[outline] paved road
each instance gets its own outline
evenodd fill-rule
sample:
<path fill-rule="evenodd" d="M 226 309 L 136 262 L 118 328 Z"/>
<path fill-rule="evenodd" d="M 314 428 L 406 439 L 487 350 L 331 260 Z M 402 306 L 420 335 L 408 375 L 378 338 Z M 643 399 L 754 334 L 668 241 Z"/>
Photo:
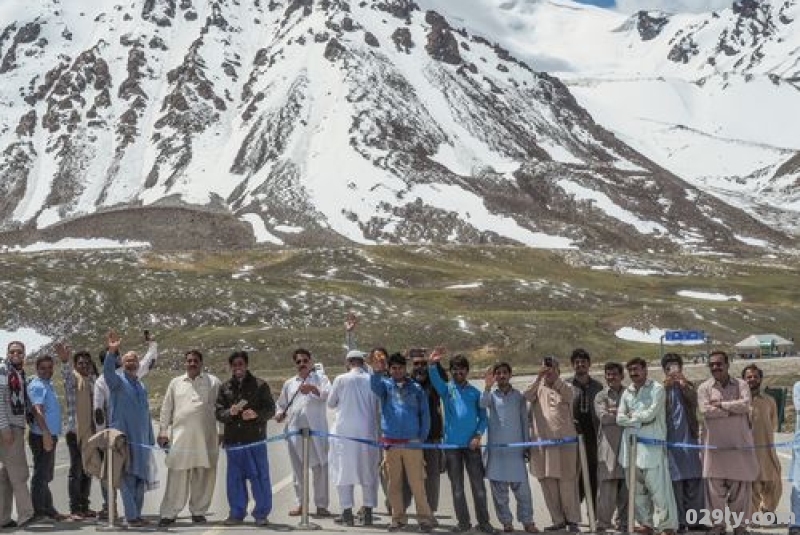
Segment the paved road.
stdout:
<path fill-rule="evenodd" d="M 273 524 L 270 529 L 302 531 L 295 529 L 299 519 L 288 517 L 287 512 L 294 504 L 290 466 L 284 442 L 277 442 L 269 445 L 269 453 L 274 505 L 270 520 Z M 223 453 L 218 469 L 218 479 L 208 525 L 200 527 L 192 526 L 187 511 L 169 531 L 209 535 L 231 531 L 251 531 L 256 528 L 251 524 L 238 527 L 225 527 L 221 525 L 228 513 L 224 485 L 226 469 L 225 457 Z M 58 444 L 55 479 L 51 486 L 57 508 L 62 512 L 68 512 L 67 477 L 69 462 L 66 445 L 61 440 Z M 389 521 L 385 509 L 382 505 L 378 507 L 378 525 L 374 528 L 343 528 L 329 519 L 314 519 L 325 531 L 341 533 L 347 531 L 362 533 L 366 535 L 374 533 L 384 533 Z M 440 510 L 437 516 L 441 526 L 438 531 L 446 531 L 455 524 L 449 482 L 446 475 L 442 475 L 442 484 Z M 162 489 L 146 493 L 144 512 L 146 518 L 157 521 L 167 469 L 163 466 L 164 454 L 157 453 L 162 484 Z M 90 522 L 66 522 L 55 525 L 42 523 L 29 529 L 36 531 L 69 531 L 78 530 L 88 533 L 96 532 L 98 525 Z M 540 528 L 551 524 L 545 507 L 538 482 L 532 479 L 531 484 L 534 497 L 535 521 Z M 784 493 L 778 511 L 789 512 L 789 483 L 784 480 Z M 95 481 L 92 491 L 92 507 L 98 509 L 101 503 L 99 486 Z M 783 466 L 783 475 L 787 475 L 790 451 L 783 450 L 778 453 Z M 331 488 L 331 512 L 339 512 L 335 491 Z M 281 427 L 271 421 L 268 431 L 270 435 L 281 433 Z M 785 532 L 785 528 L 758 531 L 772 534 Z M 777 441 L 789 440 L 791 434 L 781 434 L 776 436 Z M 490 502 L 490 514 L 494 520 L 493 506 Z M 381 493 L 379 503 L 384 504 L 384 498 Z M 158 529 L 154 527 L 143 531 L 152 531 Z M 582 528 L 588 532 L 588 525 Z M 494 519 L 495 526 L 500 527 Z"/>

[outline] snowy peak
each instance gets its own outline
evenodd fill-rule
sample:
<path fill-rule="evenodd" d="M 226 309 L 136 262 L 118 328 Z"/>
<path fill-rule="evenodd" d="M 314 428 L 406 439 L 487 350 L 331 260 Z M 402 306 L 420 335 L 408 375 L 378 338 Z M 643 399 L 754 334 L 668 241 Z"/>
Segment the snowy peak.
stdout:
<path fill-rule="evenodd" d="M 782 244 L 786 237 L 684 182 L 598 125 L 558 78 L 532 70 L 524 59 L 449 13 L 441 3 L 386 0 L 354 4 L 338 0 L 253 1 L 139 0 L 122 6 L 99 3 L 37 5 L 10 0 L 0 10 L 11 23 L 0 32 L 0 57 L 6 69 L 0 89 L 0 218 L 5 229 L 31 234 L 84 220 L 96 232 L 108 209 L 128 219 L 132 208 L 196 206 L 215 213 L 237 218 L 252 226 L 251 240 L 276 243 L 497 242 L 552 247 L 593 246 L 735 248 L 745 244 L 741 237 Z M 650 13 L 648 26 L 658 42 L 659 15 Z"/>

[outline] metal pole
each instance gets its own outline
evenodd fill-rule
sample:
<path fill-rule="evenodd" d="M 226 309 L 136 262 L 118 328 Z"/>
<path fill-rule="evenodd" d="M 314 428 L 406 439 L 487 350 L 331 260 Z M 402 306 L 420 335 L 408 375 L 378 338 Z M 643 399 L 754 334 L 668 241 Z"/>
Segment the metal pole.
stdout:
<path fill-rule="evenodd" d="M 579 457 L 580 457 L 582 479 L 583 483 L 584 493 L 589 520 L 590 532 L 596 532 L 596 524 L 594 506 L 594 502 L 595 496 L 592 490 L 589 471 L 588 473 L 588 462 L 586 453 L 585 440 L 583 434 L 578 434 Z"/>
<path fill-rule="evenodd" d="M 664 336 L 666 335 L 661 335 L 660 338 L 660 359 L 663 359 L 664 355 Z"/>
<path fill-rule="evenodd" d="M 302 478 L 301 501 L 301 519 L 298 527 L 305 530 L 318 530 L 322 528 L 319 525 L 309 522 L 309 482 L 310 460 L 310 430 L 306 428 L 301 429 L 302 437 Z"/>
<path fill-rule="evenodd" d="M 106 433 L 107 446 L 106 451 L 107 477 L 108 512 L 108 522 L 107 526 L 102 526 L 98 527 L 98 531 L 115 531 L 116 529 L 115 521 L 116 505 L 116 490 L 113 485 L 113 444 L 110 438 L 111 434 L 107 428 Z"/>
<path fill-rule="evenodd" d="M 635 493 L 637 476 L 636 471 L 636 463 L 637 437 L 635 433 L 631 433 L 628 437 L 629 443 L 628 447 L 627 472 L 628 498 L 628 533 L 634 533 L 635 523 Z"/>

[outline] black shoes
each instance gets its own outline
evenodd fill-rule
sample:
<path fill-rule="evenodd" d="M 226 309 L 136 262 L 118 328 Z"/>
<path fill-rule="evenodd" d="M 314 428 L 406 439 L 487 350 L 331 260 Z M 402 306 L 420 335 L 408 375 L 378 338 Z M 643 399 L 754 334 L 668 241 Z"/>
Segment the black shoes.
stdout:
<path fill-rule="evenodd" d="M 207 523 L 207 519 L 205 516 L 201 515 L 192 515 L 191 519 L 194 524 L 205 524 Z"/>
<path fill-rule="evenodd" d="M 334 521 L 335 523 L 340 524 L 351 527 L 355 525 L 355 519 L 353 513 L 352 508 L 347 508 L 342 511 L 341 515 L 335 518 Z"/>
<path fill-rule="evenodd" d="M 370 507 L 364 507 L 362 511 L 362 515 L 360 515 L 361 520 L 360 525 L 363 526 L 374 526 L 373 509 Z"/>
<path fill-rule="evenodd" d="M 158 523 L 159 528 L 160 527 L 166 527 L 171 525 L 175 523 L 176 519 L 172 518 L 161 518 Z"/>

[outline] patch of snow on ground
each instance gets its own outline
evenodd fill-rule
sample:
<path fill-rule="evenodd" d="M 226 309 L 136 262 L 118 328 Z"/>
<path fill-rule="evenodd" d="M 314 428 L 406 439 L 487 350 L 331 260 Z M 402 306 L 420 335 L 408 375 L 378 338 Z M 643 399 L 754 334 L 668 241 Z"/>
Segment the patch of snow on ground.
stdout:
<path fill-rule="evenodd" d="M 468 324 L 464 318 L 459 316 L 456 319 L 458 325 L 458 329 L 463 332 L 470 334 L 475 334 L 468 328 Z"/>
<path fill-rule="evenodd" d="M 305 230 L 303 227 L 286 225 L 277 225 L 272 228 L 277 231 L 285 233 L 299 233 Z"/>
<path fill-rule="evenodd" d="M 743 236 L 739 235 L 735 235 L 736 239 L 748 245 L 758 247 L 767 248 L 771 246 L 769 242 L 765 240 L 756 238 Z"/>
<path fill-rule="evenodd" d="M 660 344 L 662 336 L 665 336 L 666 330 L 661 328 L 653 327 L 648 331 L 644 331 L 629 327 L 624 327 L 619 329 L 615 332 L 615 336 L 623 340 L 642 343 L 651 343 Z M 701 340 L 691 341 L 681 341 L 677 342 L 664 340 L 664 345 L 697 345 L 705 342 Z"/>
<path fill-rule="evenodd" d="M 252 213 L 248 213 L 240 216 L 241 220 L 248 223 L 252 226 L 255 237 L 257 243 L 270 243 L 278 245 L 283 245 L 284 243 L 281 239 L 275 236 L 268 231 L 262 218 L 258 214 Z"/>
<path fill-rule="evenodd" d="M 664 273 L 659 270 L 639 268 L 629 268 L 624 270 L 625 273 L 633 275 L 644 276 L 661 275 Z"/>
<path fill-rule="evenodd" d="M 52 338 L 37 331 L 31 328 L 24 327 L 14 331 L 0 329 L 0 347 L 3 351 L 3 358 L 5 358 L 5 350 L 10 342 L 15 341 L 20 341 L 25 344 L 27 353 L 31 353 L 53 342 Z"/>
<path fill-rule="evenodd" d="M 21 247 L 20 246 L 9 248 L 7 252 L 19 252 L 26 253 L 47 251 L 70 250 L 103 249 L 109 249 L 148 248 L 151 246 L 149 242 L 133 241 L 120 241 L 102 238 L 65 238 L 55 242 L 37 242 L 27 246 Z"/>
<path fill-rule="evenodd" d="M 741 295 L 729 295 L 723 294 L 689 290 L 681 290 L 676 293 L 682 297 L 686 297 L 695 299 L 699 299 L 717 301 L 729 301 L 733 300 L 741 302 L 743 299 Z"/>
<path fill-rule="evenodd" d="M 471 289 L 478 288 L 483 286 L 483 282 L 472 282 L 474 283 L 459 284 L 447 286 L 446 289 Z"/>

